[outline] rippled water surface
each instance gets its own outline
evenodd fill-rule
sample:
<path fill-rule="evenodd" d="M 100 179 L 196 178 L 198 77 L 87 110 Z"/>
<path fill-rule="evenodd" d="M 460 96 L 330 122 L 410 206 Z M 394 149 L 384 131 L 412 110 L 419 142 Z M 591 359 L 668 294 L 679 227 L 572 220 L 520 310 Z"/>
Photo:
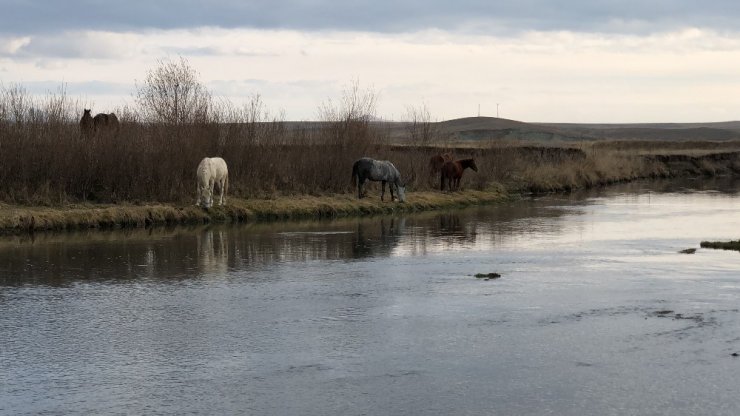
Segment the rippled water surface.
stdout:
<path fill-rule="evenodd" d="M 740 197 L 736 183 L 696 183 L 687 184 L 637 184 L 589 195 L 544 197 L 500 206 L 415 215 L 324 222 L 16 237 L 0 240 L 0 414 L 265 414 L 273 415 L 506 414 L 739 414 L 740 353 L 740 253 L 700 249 L 694 254 L 679 254 L 679 250 L 698 247 L 700 241 L 740 239 Z M 475 273 L 499 272 L 502 278 L 486 281 L 473 277 Z"/>

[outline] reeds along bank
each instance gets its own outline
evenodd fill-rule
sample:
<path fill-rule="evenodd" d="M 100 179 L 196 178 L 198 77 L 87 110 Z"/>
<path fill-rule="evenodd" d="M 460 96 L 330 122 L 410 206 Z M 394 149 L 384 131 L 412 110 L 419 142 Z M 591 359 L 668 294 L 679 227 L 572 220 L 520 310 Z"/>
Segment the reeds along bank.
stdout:
<path fill-rule="evenodd" d="M 393 161 L 408 183 L 409 192 L 438 189 L 439 177 L 429 173 L 428 161 L 437 149 L 428 147 L 394 146 L 383 143 L 383 130 L 349 143 L 333 143 L 324 129 L 312 127 L 287 128 L 283 123 L 268 123 L 256 127 L 260 132 L 251 138 L 247 132 L 254 127 L 228 124 L 211 124 L 180 126 L 146 125 L 125 121 L 115 135 L 101 134 L 83 138 L 76 123 L 56 123 L 3 124 L 0 133 L 0 198 L 5 202 L 40 204 L 81 201 L 105 202 L 138 201 L 182 202 L 191 200 L 195 192 L 195 168 L 204 155 L 225 157 L 230 167 L 230 194 L 239 197 L 268 198 L 277 195 L 351 193 L 351 167 L 354 160 L 367 155 Z M 593 184 L 603 180 L 616 180 L 641 176 L 640 165 L 607 154 L 589 155 L 578 150 L 555 149 L 546 153 L 529 146 L 474 149 L 454 149 L 458 154 L 475 158 L 480 171 L 465 176 L 461 188 L 482 190 L 496 183 L 542 191 Z"/>
<path fill-rule="evenodd" d="M 360 118 L 307 123 L 287 122 L 280 119 L 265 120 L 235 115 L 231 109 L 212 109 L 208 119 L 187 123 L 144 123 L 137 119 L 136 111 L 126 108 L 115 109 L 121 123 L 116 131 L 102 131 L 90 136 L 81 134 L 79 123 L 82 106 L 64 97 L 52 97 L 40 102 L 4 93 L 0 98 L 0 201 L 39 205 L 81 201 L 102 202 L 165 202 L 184 203 L 192 200 L 196 192 L 194 168 L 204 156 L 220 156 L 228 161 L 230 173 L 230 195 L 248 198 L 267 198 L 278 195 L 351 193 L 351 163 L 363 156 L 391 160 L 401 172 L 410 192 L 439 189 L 439 178 L 429 173 L 429 160 L 440 148 L 405 139 L 402 147 L 391 143 L 388 124 Z M 496 184 L 543 190 L 582 186 L 599 181 L 639 176 L 645 168 L 633 160 L 604 151 L 588 152 L 577 149 L 485 144 L 478 149 L 450 149 L 458 157 L 475 157 L 480 171 L 465 176 L 461 188 L 482 190 Z"/>

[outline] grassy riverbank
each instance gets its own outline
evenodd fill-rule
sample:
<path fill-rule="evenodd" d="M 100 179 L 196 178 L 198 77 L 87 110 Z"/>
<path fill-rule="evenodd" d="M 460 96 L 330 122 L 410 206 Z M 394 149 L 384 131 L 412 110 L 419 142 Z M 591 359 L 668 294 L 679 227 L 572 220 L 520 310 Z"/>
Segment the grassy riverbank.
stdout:
<path fill-rule="evenodd" d="M 34 207 L 0 204 L 0 232 L 7 234 L 26 232 L 30 231 L 129 228 L 163 225 L 282 220 L 307 218 L 311 219 L 423 211 L 495 203 L 512 197 L 501 189 L 490 189 L 485 191 L 471 190 L 451 193 L 429 192 L 417 192 L 410 194 L 407 203 L 381 202 L 377 196 L 358 199 L 352 195 L 278 197 L 274 199 L 248 199 L 230 198 L 226 206 L 213 208 L 207 210 L 191 205 L 163 204 L 74 204 L 49 207 Z"/>
<path fill-rule="evenodd" d="M 367 199 L 358 200 L 354 193 L 340 193 L 318 196 L 296 194 L 292 195 L 247 198 L 229 197 L 226 206 L 205 210 L 195 206 L 191 202 L 117 203 L 63 203 L 38 205 L 28 204 L 0 204 L 0 234 L 14 234 L 32 231 L 133 228 L 166 225 L 249 222 L 296 219 L 313 219 L 415 212 L 488 204 L 505 201 L 526 193 L 561 192 L 602 186 L 639 179 L 675 177 L 704 177 L 738 174 L 740 166 L 740 152 L 713 153 L 695 156 L 689 155 L 635 155 L 622 159 L 625 164 L 616 164 L 614 159 L 605 156 L 595 157 L 567 149 L 540 148 L 549 164 L 535 163 L 514 165 L 502 182 L 488 181 L 492 176 L 470 173 L 469 189 L 451 193 L 431 190 L 428 184 L 408 193 L 406 203 L 380 202 L 378 184 L 371 184 Z M 537 148 L 528 150 L 533 153 Z"/>

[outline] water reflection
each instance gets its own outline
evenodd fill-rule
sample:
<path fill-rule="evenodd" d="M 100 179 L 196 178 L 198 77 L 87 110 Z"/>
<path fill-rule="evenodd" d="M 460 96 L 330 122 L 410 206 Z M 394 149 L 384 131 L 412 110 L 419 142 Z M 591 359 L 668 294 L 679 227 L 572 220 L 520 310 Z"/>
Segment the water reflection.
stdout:
<path fill-rule="evenodd" d="M 229 249 L 230 245 L 227 231 L 223 229 L 205 229 L 196 234 L 196 248 L 198 255 L 198 268 L 201 273 L 216 275 L 223 275 L 227 273 L 229 265 Z"/>
<path fill-rule="evenodd" d="M 349 260 L 376 257 L 427 255 L 431 253 L 467 250 L 489 250 L 494 247 L 536 243 L 568 234 L 574 239 L 585 232 L 586 223 L 573 220 L 600 200 L 595 190 L 584 193 L 525 200 L 499 206 L 481 207 L 455 211 L 316 222 L 261 224 L 183 228 L 158 228 L 149 230 L 99 231 L 0 238 L 0 285 L 40 284 L 58 286 L 76 281 L 101 280 L 210 278 L 225 278 L 233 272 L 280 263 L 331 260 Z M 693 184 L 715 191 L 718 197 L 736 190 L 734 181 L 695 183 L 633 183 L 609 190 L 610 198 L 621 195 L 627 199 L 642 199 L 660 191 L 680 192 Z M 618 210 L 612 210 L 613 227 L 621 227 L 620 220 L 629 221 L 629 212 L 625 210 L 625 218 L 620 219 Z M 560 220 L 567 215 L 572 218 L 567 221 Z M 676 209 L 683 209 L 683 205 L 675 205 Z"/>
<path fill-rule="evenodd" d="M 362 258 L 378 256 L 386 256 L 391 255 L 400 242 L 406 227 L 406 218 L 381 218 L 376 222 L 357 221 L 357 223 L 352 245 L 352 258 Z"/>
<path fill-rule="evenodd" d="M 477 248 L 484 249 L 528 233 L 557 232 L 557 223 L 546 219 L 562 215 L 565 211 L 548 207 L 542 201 L 530 200 L 504 206 L 421 214 L 398 217 L 382 217 L 316 222 L 267 224 L 253 224 L 241 226 L 212 226 L 189 228 L 157 228 L 148 230 L 102 231 L 13 237 L 0 240 L 0 285 L 41 284 L 59 286 L 80 280 L 223 278 L 233 271 L 253 268 L 276 263 L 327 260 L 346 260 L 403 255 L 424 255 L 431 252 Z"/>

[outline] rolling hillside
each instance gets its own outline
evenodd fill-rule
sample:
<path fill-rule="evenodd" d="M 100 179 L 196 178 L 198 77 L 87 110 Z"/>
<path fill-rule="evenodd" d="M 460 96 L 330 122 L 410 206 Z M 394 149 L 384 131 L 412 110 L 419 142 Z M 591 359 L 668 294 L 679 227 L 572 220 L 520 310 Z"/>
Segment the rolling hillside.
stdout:
<path fill-rule="evenodd" d="M 446 121 L 438 123 L 441 132 L 451 138 L 464 141 L 494 139 L 528 140 L 539 141 L 606 140 L 673 141 L 724 141 L 740 139 L 740 122 L 698 123 L 626 124 L 576 124 L 528 123 L 511 120 L 488 117 L 472 117 Z"/>
<path fill-rule="evenodd" d="M 641 124 L 586 124 L 564 123 L 531 123 L 492 117 L 469 117 L 433 123 L 438 141 L 446 143 L 473 144 L 484 141 L 516 141 L 549 142 L 598 141 L 606 140 L 617 141 L 720 142 L 740 140 L 740 121 L 734 121 L 710 123 L 663 123 Z M 398 122 L 375 121 L 376 126 L 387 131 L 392 142 L 398 144 L 408 144 L 410 136 L 409 132 L 410 122 Z M 288 129 L 319 129 L 321 122 L 287 122 Z"/>

